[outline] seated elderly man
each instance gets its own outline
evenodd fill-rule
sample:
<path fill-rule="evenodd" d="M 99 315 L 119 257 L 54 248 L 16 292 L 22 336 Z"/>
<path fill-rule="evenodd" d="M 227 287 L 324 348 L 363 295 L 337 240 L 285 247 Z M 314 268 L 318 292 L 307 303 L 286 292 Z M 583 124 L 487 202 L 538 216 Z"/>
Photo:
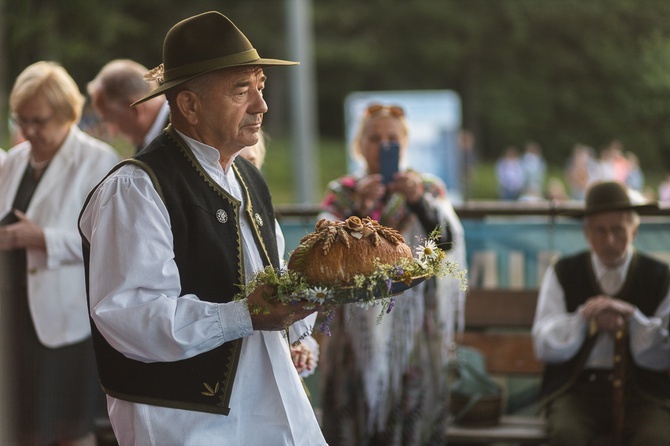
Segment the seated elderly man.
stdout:
<path fill-rule="evenodd" d="M 548 269 L 542 283 L 532 332 L 536 354 L 546 365 L 542 386 L 543 402 L 551 445 L 588 445 L 601 433 L 613 434 L 616 442 L 627 445 L 655 445 L 670 444 L 670 382 L 668 375 L 670 356 L 667 349 L 670 308 L 669 286 L 670 274 L 668 265 L 638 251 L 632 246 L 639 227 L 639 211 L 652 205 L 633 205 L 624 185 L 614 182 L 595 183 L 587 192 L 583 223 L 583 231 L 590 249 L 561 259 Z"/>

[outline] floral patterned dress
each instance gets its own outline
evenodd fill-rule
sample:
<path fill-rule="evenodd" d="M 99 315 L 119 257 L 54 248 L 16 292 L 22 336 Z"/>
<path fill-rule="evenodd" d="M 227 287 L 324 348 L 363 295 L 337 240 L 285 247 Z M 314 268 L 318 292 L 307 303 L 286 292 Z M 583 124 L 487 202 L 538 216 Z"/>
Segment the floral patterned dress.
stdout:
<path fill-rule="evenodd" d="M 397 298 L 393 310 L 378 322 L 375 309 L 363 310 L 352 304 L 345 305 L 330 325 L 331 336 L 322 342 L 320 362 L 323 416 L 322 425 L 324 435 L 330 446 L 349 445 L 443 445 L 447 416 L 447 390 L 443 368 L 446 362 L 447 345 L 453 332 L 455 309 L 463 297 L 458 280 L 447 278 L 429 281 L 407 291 Z M 430 175 L 421 174 L 425 193 L 418 203 L 410 206 L 400 194 L 391 194 L 378 201 L 369 215 L 359 215 L 355 207 L 355 185 L 364 175 L 344 176 L 330 183 L 323 202 L 320 218 L 343 220 L 351 216 L 371 217 L 383 225 L 399 230 L 413 250 L 439 225 L 441 232 L 438 243 L 454 261 L 465 267 L 465 251 L 462 226 L 447 198 L 446 188 L 438 178 Z"/>

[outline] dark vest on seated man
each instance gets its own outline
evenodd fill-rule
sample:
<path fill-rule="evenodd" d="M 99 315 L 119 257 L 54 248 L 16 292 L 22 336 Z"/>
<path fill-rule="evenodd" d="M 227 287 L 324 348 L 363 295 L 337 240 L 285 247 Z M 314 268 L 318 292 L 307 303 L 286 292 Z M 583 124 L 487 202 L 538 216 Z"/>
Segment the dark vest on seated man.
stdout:
<path fill-rule="evenodd" d="M 628 302 L 639 308 L 642 313 L 649 317 L 653 315 L 667 293 L 670 282 L 670 271 L 667 264 L 635 251 L 629 267 L 628 273 L 620 290 L 615 297 Z M 589 298 L 602 293 L 591 264 L 591 255 L 589 251 L 559 260 L 554 267 L 558 280 L 564 292 L 567 311 L 573 312 Z M 597 333 L 590 333 L 587 339 L 574 357 L 565 363 L 546 364 L 542 385 L 543 400 L 548 401 L 568 390 L 573 382 L 577 379 L 597 337 Z M 661 372 L 642 368 L 636 364 L 632 356 L 628 354 L 626 367 L 628 380 L 626 384 L 657 398 L 670 398 L 670 379 L 667 372 Z"/>
<path fill-rule="evenodd" d="M 240 223 L 241 213 L 240 203 L 217 185 L 201 167 L 184 141 L 170 127 L 138 155 L 119 164 L 134 164 L 145 170 L 150 176 L 169 213 L 174 242 L 174 252 L 181 279 L 181 295 L 194 294 L 201 300 L 221 303 L 230 302 L 245 280 Z M 146 363 L 128 358 L 113 348 L 100 333 L 91 320 L 93 340 L 101 383 L 105 393 L 115 398 L 139 403 L 227 415 L 231 409 L 229 403 L 243 340 L 239 339 L 224 344 L 216 349 L 181 361 Z M 245 194 L 247 219 L 253 227 L 254 240 L 265 265 L 279 266 L 275 227 L 275 218 L 268 188 L 260 172 L 248 161 L 242 157 L 236 157 L 233 168 Z M 84 242 L 84 255 L 88 279 L 89 248 Z"/>

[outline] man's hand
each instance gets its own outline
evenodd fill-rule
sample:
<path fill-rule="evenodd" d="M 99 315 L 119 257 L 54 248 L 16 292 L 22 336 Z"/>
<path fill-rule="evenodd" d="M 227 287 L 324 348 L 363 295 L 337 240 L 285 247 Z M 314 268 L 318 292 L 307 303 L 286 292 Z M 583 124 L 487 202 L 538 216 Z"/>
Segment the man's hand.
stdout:
<path fill-rule="evenodd" d="M 587 320 L 594 320 L 598 331 L 614 332 L 623 327 L 628 320 L 633 314 L 635 307 L 629 303 L 621 300 L 602 295 L 589 298 L 581 310 L 582 316 Z"/>
<path fill-rule="evenodd" d="M 31 220 L 21 211 L 15 210 L 14 214 L 18 217 L 19 221 L 15 223 L 4 226 L 0 226 L 0 250 L 5 251 L 9 250 L 29 248 L 46 249 L 46 243 L 43 229 Z"/>
<path fill-rule="evenodd" d="M 275 288 L 266 285 L 256 288 L 252 293 L 247 296 L 248 305 L 254 330 L 272 331 L 283 330 L 298 320 L 303 319 L 313 312 L 318 311 L 319 307 L 310 302 L 285 304 L 276 299 L 269 298 L 276 295 Z M 307 305 L 309 309 L 304 308 Z"/>

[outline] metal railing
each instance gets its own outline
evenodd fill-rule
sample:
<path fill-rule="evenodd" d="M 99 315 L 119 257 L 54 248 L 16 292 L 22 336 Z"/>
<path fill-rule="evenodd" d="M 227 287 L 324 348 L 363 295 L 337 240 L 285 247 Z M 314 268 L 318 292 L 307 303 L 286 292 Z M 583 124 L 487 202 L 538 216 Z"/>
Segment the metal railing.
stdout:
<path fill-rule="evenodd" d="M 480 219 L 492 216 L 570 216 L 584 207 L 583 203 L 576 201 L 555 202 L 551 201 L 509 201 L 487 200 L 470 200 L 453 206 L 460 219 Z M 308 218 L 315 218 L 320 210 L 319 204 L 276 204 L 275 210 L 278 220 L 285 217 Z M 670 216 L 670 203 L 661 203 L 659 210 L 646 210 L 644 216 Z"/>

